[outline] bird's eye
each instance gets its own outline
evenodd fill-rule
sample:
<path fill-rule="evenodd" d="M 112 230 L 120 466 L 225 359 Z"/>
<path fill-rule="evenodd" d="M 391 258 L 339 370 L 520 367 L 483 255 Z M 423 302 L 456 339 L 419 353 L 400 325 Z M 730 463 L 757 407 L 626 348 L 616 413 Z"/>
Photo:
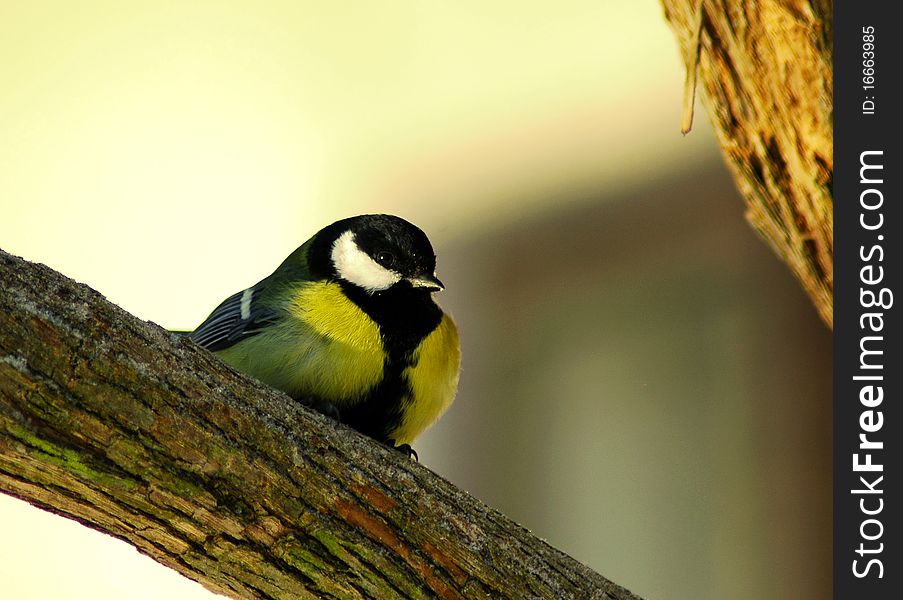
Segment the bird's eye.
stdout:
<path fill-rule="evenodd" d="M 377 262 L 383 266 L 387 266 L 392 265 L 395 261 L 395 256 L 393 253 L 386 251 L 380 251 L 375 257 Z"/>

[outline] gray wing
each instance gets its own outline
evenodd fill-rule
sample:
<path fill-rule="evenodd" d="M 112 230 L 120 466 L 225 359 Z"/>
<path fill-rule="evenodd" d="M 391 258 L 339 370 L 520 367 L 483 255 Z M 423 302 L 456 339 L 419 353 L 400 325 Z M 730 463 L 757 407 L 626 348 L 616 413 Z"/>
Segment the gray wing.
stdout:
<path fill-rule="evenodd" d="M 212 351 L 217 351 L 230 347 L 245 338 L 258 333 L 278 319 L 279 315 L 276 311 L 257 302 L 257 290 L 253 287 L 232 295 L 220 304 L 197 329 L 187 336 L 198 344 Z"/>

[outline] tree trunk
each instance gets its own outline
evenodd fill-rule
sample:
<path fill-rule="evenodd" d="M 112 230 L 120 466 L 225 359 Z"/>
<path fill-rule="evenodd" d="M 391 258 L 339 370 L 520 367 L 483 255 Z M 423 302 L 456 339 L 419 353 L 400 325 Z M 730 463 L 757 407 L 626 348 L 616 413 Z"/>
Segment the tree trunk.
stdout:
<path fill-rule="evenodd" d="M 666 17 L 678 39 L 687 69 L 687 84 L 684 129 L 689 129 L 697 71 L 704 88 L 703 98 L 734 179 L 747 202 L 747 218 L 799 278 L 825 323 L 833 327 L 833 144 L 832 0 L 662 0 Z"/>
<path fill-rule="evenodd" d="M 161 563 L 219 593 L 240 598 L 497 598 L 637 598 L 546 543 L 413 461 L 295 403 L 285 395 L 236 372 L 197 345 L 129 315 L 86 286 L 77 284 L 44 266 L 32 264 L 0 251 L 0 490 L 124 540 Z"/>

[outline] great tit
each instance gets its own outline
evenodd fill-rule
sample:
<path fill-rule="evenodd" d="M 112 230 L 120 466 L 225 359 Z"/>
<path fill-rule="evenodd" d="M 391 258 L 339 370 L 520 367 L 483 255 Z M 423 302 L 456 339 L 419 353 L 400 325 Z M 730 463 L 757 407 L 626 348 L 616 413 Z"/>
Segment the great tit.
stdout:
<path fill-rule="evenodd" d="M 436 257 L 425 232 L 402 218 L 381 214 L 349 217 L 327 226 L 293 252 L 273 273 L 258 283 L 225 299 L 188 338 L 214 352 L 235 368 L 289 394 L 294 399 L 333 416 L 370 437 L 416 457 L 409 445 L 449 407 L 456 394 L 461 356 L 458 333 L 453 320 L 434 302 L 433 293 L 445 289 L 435 273 Z"/>

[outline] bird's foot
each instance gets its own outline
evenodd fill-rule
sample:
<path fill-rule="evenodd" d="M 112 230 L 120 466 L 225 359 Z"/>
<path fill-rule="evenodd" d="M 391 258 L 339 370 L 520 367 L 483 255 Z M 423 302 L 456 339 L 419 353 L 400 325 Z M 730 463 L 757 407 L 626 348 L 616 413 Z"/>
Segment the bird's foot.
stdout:
<path fill-rule="evenodd" d="M 419 458 L 417 452 L 408 444 L 403 444 L 396 446 L 394 440 L 389 440 L 389 446 L 400 452 L 416 462 L 419 462 Z"/>

